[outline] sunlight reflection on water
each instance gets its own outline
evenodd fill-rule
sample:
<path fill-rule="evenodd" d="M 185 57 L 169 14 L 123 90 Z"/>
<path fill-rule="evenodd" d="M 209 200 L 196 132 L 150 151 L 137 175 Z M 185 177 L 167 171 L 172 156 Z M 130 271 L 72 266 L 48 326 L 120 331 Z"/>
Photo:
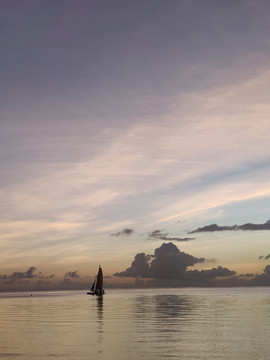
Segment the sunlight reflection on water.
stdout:
<path fill-rule="evenodd" d="M 30 297 L 29 293 L 11 294 L 0 294 L 0 322 L 1 326 L 0 359 L 61 359 L 65 360 L 108 359 L 126 360 L 153 359 L 241 359 L 268 359 L 269 349 L 268 343 L 270 334 L 270 288 L 241 289 L 237 288 L 229 289 L 197 289 L 111 290 L 103 297 L 89 297 L 83 292 L 66 292 L 34 293 Z"/>

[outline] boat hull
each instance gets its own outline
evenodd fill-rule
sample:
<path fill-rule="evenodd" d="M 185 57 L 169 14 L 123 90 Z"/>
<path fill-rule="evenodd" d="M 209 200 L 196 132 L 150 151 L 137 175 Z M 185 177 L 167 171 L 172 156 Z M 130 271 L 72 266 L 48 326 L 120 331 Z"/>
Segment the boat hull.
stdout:
<path fill-rule="evenodd" d="M 103 296 L 104 295 L 104 291 L 103 293 L 101 293 L 87 292 L 87 295 L 92 295 L 99 296 Z"/>

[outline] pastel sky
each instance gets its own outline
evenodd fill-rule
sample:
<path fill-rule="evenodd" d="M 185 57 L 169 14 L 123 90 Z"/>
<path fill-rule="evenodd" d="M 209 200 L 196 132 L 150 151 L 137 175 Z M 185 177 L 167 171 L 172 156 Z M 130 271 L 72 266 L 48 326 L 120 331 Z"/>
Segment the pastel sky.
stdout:
<path fill-rule="evenodd" d="M 270 218 L 270 4 L 268 0 L 113 0 L 13 0 L 0 2 L 1 25 L 0 30 L 1 53 L 0 60 L 1 87 L 0 140 L 0 205 L 1 209 L 0 232 L 0 286 L 16 272 L 22 274 L 21 279 L 34 278 L 40 282 L 44 279 L 91 281 L 101 263 L 107 276 L 123 272 L 129 267 L 137 253 L 153 254 L 164 243 L 172 242 L 184 253 L 208 260 L 191 265 L 193 269 L 227 268 L 239 275 L 248 273 L 261 274 L 270 262 L 270 227 L 263 226 Z M 215 231 L 193 231 L 211 224 L 218 224 Z M 240 227 L 247 223 L 261 225 L 253 230 Z M 123 281 L 121 276 L 110 281 Z M 235 225 L 234 229 L 219 229 Z"/>

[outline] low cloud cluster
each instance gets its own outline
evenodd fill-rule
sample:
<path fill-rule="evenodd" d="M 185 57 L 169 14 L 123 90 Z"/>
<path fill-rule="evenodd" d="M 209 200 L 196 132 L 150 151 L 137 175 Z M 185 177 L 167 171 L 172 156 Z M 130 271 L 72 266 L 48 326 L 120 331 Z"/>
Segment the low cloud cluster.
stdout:
<path fill-rule="evenodd" d="M 258 224 L 248 223 L 242 225 L 224 226 L 220 226 L 216 224 L 207 225 L 203 227 L 200 227 L 194 230 L 188 232 L 188 234 L 190 234 L 202 232 L 207 232 L 228 231 L 236 231 L 240 230 L 245 231 L 251 231 L 266 230 L 270 230 L 270 220 L 269 220 L 262 224 Z"/>
<path fill-rule="evenodd" d="M 78 270 L 74 270 L 76 271 L 70 271 L 65 273 L 64 277 L 67 278 L 78 278 L 81 276 L 78 274 Z"/>
<path fill-rule="evenodd" d="M 90 284 L 87 282 L 78 282 L 77 279 L 81 276 L 78 274 L 78 270 L 71 271 L 67 271 L 61 280 L 57 280 L 53 274 L 46 276 L 34 266 L 30 266 L 26 272 L 16 271 L 9 275 L 0 275 L 0 291 L 21 290 L 46 290 L 69 289 L 84 289 L 88 288 Z"/>
<path fill-rule="evenodd" d="M 47 279 L 52 278 L 55 276 L 52 274 L 49 276 L 43 276 L 42 274 L 36 267 L 32 266 L 25 272 L 13 272 L 13 274 L 9 275 L 0 275 L 0 280 L 4 280 L 6 284 L 7 283 L 12 283 L 19 282 L 31 279 Z"/>
<path fill-rule="evenodd" d="M 161 240 L 170 241 L 183 242 L 193 240 L 196 238 L 192 238 L 184 237 L 186 238 L 172 237 L 168 237 L 168 233 L 163 233 L 163 230 L 155 230 L 149 233 L 148 234 L 148 238 L 156 240 L 156 239 Z"/>

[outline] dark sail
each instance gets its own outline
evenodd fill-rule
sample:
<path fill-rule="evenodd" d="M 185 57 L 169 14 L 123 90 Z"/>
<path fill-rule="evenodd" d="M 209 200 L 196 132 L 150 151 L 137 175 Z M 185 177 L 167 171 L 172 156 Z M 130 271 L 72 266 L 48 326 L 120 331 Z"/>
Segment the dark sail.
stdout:
<path fill-rule="evenodd" d="M 102 269 L 103 268 L 99 267 L 97 278 L 96 284 L 96 288 L 95 291 L 97 291 L 102 292 L 103 290 L 103 274 Z"/>
<path fill-rule="evenodd" d="M 90 290 L 91 291 L 93 291 L 94 293 L 96 285 L 96 281 L 95 279 Z"/>

